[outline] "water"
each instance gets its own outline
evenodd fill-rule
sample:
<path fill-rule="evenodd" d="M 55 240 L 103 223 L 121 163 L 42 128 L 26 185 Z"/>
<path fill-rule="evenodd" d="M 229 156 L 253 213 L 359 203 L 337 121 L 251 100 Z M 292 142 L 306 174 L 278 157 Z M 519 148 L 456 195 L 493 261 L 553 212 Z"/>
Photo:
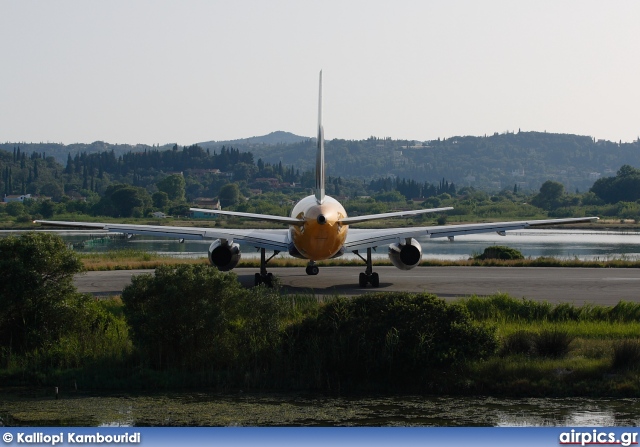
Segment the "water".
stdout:
<path fill-rule="evenodd" d="M 423 258 L 456 260 L 461 259 L 466 259 L 475 254 L 482 253 L 487 246 L 494 245 L 505 245 L 521 251 L 525 257 L 553 257 L 563 259 L 572 259 L 576 258 L 581 260 L 608 259 L 617 259 L 621 258 L 633 260 L 640 259 L 640 232 L 565 230 L 538 230 L 522 230 L 507 232 L 507 236 L 501 236 L 495 233 L 488 233 L 456 237 L 455 242 L 450 242 L 446 239 L 419 239 L 423 247 Z"/>
<path fill-rule="evenodd" d="M 431 239 L 425 238 L 418 239 L 423 249 L 423 259 L 457 260 L 466 259 L 481 252 L 489 245 L 505 245 L 520 250 L 525 257 L 537 258 L 541 256 L 568 259 L 592 260 L 623 259 L 636 260 L 640 259 L 640 232 L 636 231 L 623 232 L 619 231 L 555 230 L 521 230 L 510 232 L 505 237 L 492 233 L 458 236 L 453 243 L 444 238 Z M 133 249 L 152 252 L 181 258 L 202 258 L 207 256 L 207 251 L 211 241 L 201 241 L 187 240 L 181 244 L 177 239 L 157 238 L 146 236 L 135 236 L 129 239 L 122 237 L 113 239 L 108 243 L 102 243 L 75 249 L 80 252 L 97 252 L 121 249 Z M 106 237 L 109 233 L 90 231 L 54 231 L 59 234 L 71 245 Z M 243 258 L 259 257 L 255 248 L 241 244 Z M 386 258 L 386 250 L 382 247 L 373 256 L 377 258 Z M 8 234 L 13 232 L 0 231 L 0 236 Z M 345 258 L 354 257 L 346 253 Z M 289 257 L 285 253 L 279 257 Z"/>
<path fill-rule="evenodd" d="M 640 404 L 636 399 L 542 398 L 521 398 L 402 396 L 329 397 L 320 395 L 251 393 L 228 394 L 201 392 L 168 393 L 160 395 L 106 395 L 94 396 L 71 393 L 56 401 L 53 396 L 40 393 L 3 393 L 0 402 L 0 420 L 4 419 L 6 425 L 53 426 L 79 425 L 84 426 L 367 426 L 572 426 L 637 426 L 640 422 Z"/>

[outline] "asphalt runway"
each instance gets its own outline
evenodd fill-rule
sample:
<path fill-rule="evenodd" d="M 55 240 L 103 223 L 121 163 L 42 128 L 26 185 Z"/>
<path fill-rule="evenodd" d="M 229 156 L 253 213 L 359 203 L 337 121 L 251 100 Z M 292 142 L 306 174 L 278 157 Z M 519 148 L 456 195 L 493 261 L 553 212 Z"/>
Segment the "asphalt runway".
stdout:
<path fill-rule="evenodd" d="M 376 291 L 431 292 L 446 300 L 473 295 L 489 295 L 502 292 L 518 297 L 555 303 L 565 302 L 579 305 L 587 303 L 612 306 L 622 300 L 640 302 L 640 269 L 626 269 L 511 267 L 420 267 L 405 272 L 390 266 L 373 267 L 380 276 L 380 288 L 374 289 L 369 286 L 361 289 L 358 284 L 358 275 L 364 267 L 321 267 L 319 276 L 307 276 L 303 267 L 291 268 L 272 268 L 268 270 L 279 278 L 284 290 L 290 293 L 313 293 L 317 295 L 336 295 L 353 296 Z M 75 283 L 80 292 L 98 295 L 117 295 L 129 284 L 133 275 L 153 272 L 153 270 L 123 270 L 124 271 L 89 272 L 76 276 Z M 256 268 L 240 268 L 233 271 L 245 287 L 253 287 Z"/>

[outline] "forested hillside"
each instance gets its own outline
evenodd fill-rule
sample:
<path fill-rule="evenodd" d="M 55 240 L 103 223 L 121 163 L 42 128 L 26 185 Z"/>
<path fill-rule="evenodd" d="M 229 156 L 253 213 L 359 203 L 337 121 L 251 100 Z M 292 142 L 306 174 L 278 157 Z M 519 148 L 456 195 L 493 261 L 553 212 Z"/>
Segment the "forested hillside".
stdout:
<path fill-rule="evenodd" d="M 66 164 L 62 165 L 45 153 L 32 152 L 28 154 L 16 146 L 12 152 L 0 151 L 0 190 L 9 195 L 39 195 L 36 200 L 13 201 L 0 207 L 0 214 L 7 214 L 21 222 L 29 222 L 38 216 L 50 218 L 56 214 L 75 213 L 117 217 L 145 217 L 156 210 L 184 217 L 198 198 L 218 198 L 224 208 L 287 216 L 293 203 L 312 192 L 315 176 L 313 170 L 301 170 L 292 165 L 265 162 L 260 157 L 256 162 L 252 153 L 224 147 L 212 152 L 197 145 L 180 148 L 175 144 L 172 149 L 163 151 L 154 149 L 115 156 L 115 151 L 68 154 Z M 522 190 L 517 183 L 491 196 L 472 187 L 458 185 L 443 176 L 438 182 L 420 181 L 392 176 L 363 180 L 357 177 L 327 176 L 326 192 L 346 203 L 351 214 L 368 214 L 419 207 L 456 206 L 449 214 L 461 219 L 509 216 L 526 218 L 546 213 L 550 216 L 576 216 L 593 215 L 616 216 L 626 219 L 640 220 L 640 170 L 624 164 L 615 175 L 599 179 L 587 193 L 577 194 L 565 190 L 564 184 L 546 179 L 535 196 Z"/>
<path fill-rule="evenodd" d="M 563 134 L 556 134 L 536 132 L 518 132 L 482 137 L 455 137 L 425 142 L 371 138 L 364 140 L 332 140 L 326 142 L 326 154 L 327 172 L 336 176 L 358 176 L 364 178 L 395 176 L 434 183 L 443 176 L 461 186 L 470 186 L 489 191 L 496 191 L 517 185 L 521 190 L 536 191 L 544 181 L 551 179 L 563 183 L 567 189 L 585 191 L 600 177 L 612 176 L 624 164 L 640 166 L 640 142 L 620 143 L 600 140 L 595 142 L 591 137 Z M 265 162 L 291 164 L 301 169 L 312 169 L 314 162 L 315 141 L 310 140 L 294 144 L 268 146 L 260 145 L 235 146 L 242 150 L 251 150 L 256 158 L 262 158 Z"/>
<path fill-rule="evenodd" d="M 640 141 L 626 143 L 598 140 L 585 136 L 536 132 L 517 132 L 481 137 L 456 137 L 425 142 L 372 138 L 364 140 L 331 140 L 326 142 L 327 173 L 333 177 L 352 178 L 369 181 L 373 179 L 393 177 L 409 179 L 421 183 L 437 184 L 443 177 L 461 187 L 469 186 L 488 191 L 497 191 L 516 186 L 523 191 L 535 192 L 547 179 L 561 182 L 568 191 L 586 191 L 598 178 L 611 176 L 623 165 L 640 166 Z M 307 139 L 284 132 L 275 132 L 269 135 L 234 141 L 232 146 L 239 151 L 252 153 L 255 160 L 261 159 L 266 164 L 292 166 L 301 172 L 314 170 L 316 144 L 314 139 Z M 77 155 L 107 152 L 117 157 L 135 153 L 172 151 L 177 145 L 156 146 L 134 145 L 112 145 L 101 141 L 88 144 L 65 145 L 44 143 L 32 144 L 4 143 L 0 148 L 10 152 L 18 146 L 23 153 L 39 153 L 46 157 L 52 156 L 61 164 L 67 163 L 69 155 L 74 160 Z M 220 153 L 222 147 L 229 147 L 228 142 L 209 142 L 188 147 L 198 147 L 210 153 Z M 176 165 L 173 170 L 182 169 Z"/>

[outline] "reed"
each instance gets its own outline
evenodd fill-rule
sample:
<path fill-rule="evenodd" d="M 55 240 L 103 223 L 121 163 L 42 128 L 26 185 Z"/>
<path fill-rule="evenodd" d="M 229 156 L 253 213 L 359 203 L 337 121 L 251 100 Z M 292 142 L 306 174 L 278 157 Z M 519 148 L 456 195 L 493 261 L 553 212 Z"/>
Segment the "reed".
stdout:
<path fill-rule="evenodd" d="M 581 306 L 565 303 L 554 305 L 547 302 L 538 302 L 524 298 L 517 299 L 507 294 L 499 293 L 487 297 L 471 296 L 460 301 L 466 307 L 476 319 L 483 320 L 490 319 L 523 322 L 565 322 L 576 321 L 632 323 L 640 321 L 640 303 L 634 303 L 621 301 L 614 307 L 585 304 Z"/>
<path fill-rule="evenodd" d="M 625 339 L 616 341 L 613 345 L 612 367 L 616 370 L 637 370 L 640 366 L 640 341 L 637 339 Z"/>

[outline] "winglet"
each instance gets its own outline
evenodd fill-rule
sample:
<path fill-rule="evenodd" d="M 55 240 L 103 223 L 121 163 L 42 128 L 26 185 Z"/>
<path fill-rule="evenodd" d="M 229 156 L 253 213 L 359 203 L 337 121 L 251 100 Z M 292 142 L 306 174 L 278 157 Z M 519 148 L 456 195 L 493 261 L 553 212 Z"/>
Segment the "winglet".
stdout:
<path fill-rule="evenodd" d="M 322 123 L 322 71 L 320 71 L 319 80 L 319 92 L 318 115 L 318 126 L 317 145 L 316 168 L 316 176 L 315 195 L 317 203 L 321 205 L 324 201 L 325 193 L 324 153 L 324 133 Z"/>

